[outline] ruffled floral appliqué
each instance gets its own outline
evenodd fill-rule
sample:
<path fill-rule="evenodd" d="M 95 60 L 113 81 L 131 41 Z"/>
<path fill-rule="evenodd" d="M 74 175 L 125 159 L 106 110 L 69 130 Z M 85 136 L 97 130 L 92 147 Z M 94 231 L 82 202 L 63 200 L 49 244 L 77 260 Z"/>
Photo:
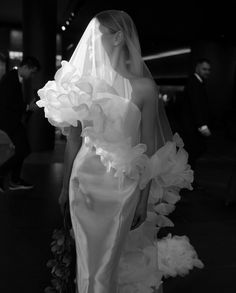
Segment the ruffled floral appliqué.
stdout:
<path fill-rule="evenodd" d="M 84 78 L 83 79 L 76 73 L 76 68 L 66 61 L 62 61 L 62 66 L 56 73 L 53 81 L 48 81 L 43 88 L 38 91 L 40 99 L 36 104 L 40 107 L 44 107 L 45 116 L 51 124 L 57 127 L 62 127 L 77 126 L 78 122 L 83 120 L 87 115 L 87 107 L 91 106 L 92 98 L 92 94 L 93 88 L 91 84 L 88 79 Z"/>
<path fill-rule="evenodd" d="M 160 270 L 164 273 L 164 277 L 168 277 L 184 276 L 189 273 L 189 271 L 195 267 L 202 269 L 204 266 L 200 259 L 199 259 L 197 254 L 193 246 L 191 245 L 187 236 L 173 236 L 170 234 L 167 236 L 157 241 L 158 261 Z"/>
<path fill-rule="evenodd" d="M 152 213 L 156 223 L 160 227 L 173 226 L 174 224 L 166 217 L 175 210 L 175 205 L 180 199 L 179 191 L 183 188 L 192 189 L 191 183 L 193 182 L 193 171 L 188 163 L 188 155 L 184 148 L 183 142 L 177 133 L 173 137 L 173 141 L 169 141 L 154 154 L 150 159 L 151 173 L 152 184 L 151 186 L 149 198 L 149 212 Z"/>
<path fill-rule="evenodd" d="M 179 191 L 183 188 L 192 189 L 191 184 L 193 180 L 193 172 L 188 164 L 188 155 L 184 149 L 184 145 L 180 137 L 176 134 L 173 138 L 173 141 L 169 141 L 152 156 L 149 161 L 149 176 L 143 181 L 142 188 L 148 180 L 152 180 L 148 206 L 147 219 L 139 228 L 129 233 L 125 248 L 121 258 L 119 270 L 119 293 L 133 292 L 137 293 L 150 292 L 152 293 L 160 287 L 163 277 L 174 277 L 178 275 L 182 276 L 186 274 L 195 267 L 200 268 L 204 267 L 195 250 L 186 236 L 172 236 L 170 233 L 166 238 L 158 239 L 158 233 L 161 227 L 173 227 L 174 223 L 167 216 L 175 210 L 175 205 L 180 199 Z M 144 282 L 141 276 L 147 276 Z"/>

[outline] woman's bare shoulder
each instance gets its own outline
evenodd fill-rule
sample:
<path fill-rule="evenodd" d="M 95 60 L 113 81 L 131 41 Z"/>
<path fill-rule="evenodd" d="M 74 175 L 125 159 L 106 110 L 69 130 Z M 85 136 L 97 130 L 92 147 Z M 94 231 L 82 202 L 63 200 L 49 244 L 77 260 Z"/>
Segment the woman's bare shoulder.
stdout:
<path fill-rule="evenodd" d="M 135 77 L 131 79 L 131 82 L 134 88 L 136 89 L 136 88 L 140 90 L 152 90 L 157 88 L 157 86 L 154 80 L 150 78 L 144 77 Z"/>
<path fill-rule="evenodd" d="M 153 79 L 144 77 L 136 77 L 131 80 L 131 83 L 134 96 L 139 100 L 141 100 L 145 99 L 145 101 L 151 99 L 151 100 L 156 98 L 157 96 L 158 89 L 157 85 Z"/>

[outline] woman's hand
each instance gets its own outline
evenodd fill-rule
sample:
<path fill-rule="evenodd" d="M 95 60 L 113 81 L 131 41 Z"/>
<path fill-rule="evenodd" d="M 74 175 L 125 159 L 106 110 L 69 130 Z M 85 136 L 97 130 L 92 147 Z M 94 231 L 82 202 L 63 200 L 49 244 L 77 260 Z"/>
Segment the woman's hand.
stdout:
<path fill-rule="evenodd" d="M 147 203 L 145 202 L 139 201 L 139 203 L 137 205 L 133 221 L 131 226 L 131 230 L 137 229 L 146 219 L 147 215 Z"/>
<path fill-rule="evenodd" d="M 62 188 L 60 195 L 58 200 L 62 214 L 64 214 L 67 201 L 69 200 L 69 196 L 68 189 L 66 189 Z"/>

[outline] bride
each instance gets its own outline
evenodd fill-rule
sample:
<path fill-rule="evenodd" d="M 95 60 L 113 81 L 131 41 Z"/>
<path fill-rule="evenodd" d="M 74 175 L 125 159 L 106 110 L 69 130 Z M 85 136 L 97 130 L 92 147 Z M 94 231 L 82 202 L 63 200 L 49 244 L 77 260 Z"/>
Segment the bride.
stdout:
<path fill-rule="evenodd" d="M 161 290 L 162 278 L 172 275 L 185 274 L 195 266 L 199 268 L 203 266 L 194 249 L 190 244 L 186 236 L 181 237 L 168 235 L 165 239 L 156 239 L 159 227 L 174 225 L 166 216 L 175 209 L 175 204 L 179 199 L 179 189 L 192 187 L 193 173 L 187 162 L 187 154 L 183 148 L 183 143 L 178 135 L 172 135 L 162 102 L 158 98 L 158 89 L 148 69 L 142 59 L 139 41 L 135 26 L 129 15 L 123 11 L 110 10 L 98 13 L 89 23 L 69 62 L 62 61 L 62 67 L 57 71 L 54 81 L 49 81 L 38 93 L 41 99 L 37 103 L 39 107 L 44 107 L 45 115 L 51 124 L 62 128 L 67 137 L 67 143 L 65 153 L 63 185 L 59 200 L 62 210 L 69 198 L 72 223 L 76 246 L 77 262 L 77 273 L 76 284 L 78 293 L 143 293 Z"/>

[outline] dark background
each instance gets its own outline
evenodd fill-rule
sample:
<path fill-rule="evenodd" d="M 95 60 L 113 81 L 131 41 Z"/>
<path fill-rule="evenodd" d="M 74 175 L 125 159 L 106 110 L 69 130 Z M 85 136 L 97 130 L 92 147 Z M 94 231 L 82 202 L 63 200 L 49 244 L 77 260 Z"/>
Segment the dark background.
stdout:
<path fill-rule="evenodd" d="M 115 1 L 101 0 L 97 1 L 85 0 L 9 0 L 5 1 L 0 0 L 0 62 L 3 58 L 2 72 L 19 63 L 21 57 L 9 58 L 9 51 L 18 52 L 25 55 L 35 55 L 42 64 L 42 70 L 32 83 L 28 85 L 28 99 L 37 98 L 37 90 L 45 84 L 49 79 L 53 79 L 56 70 L 60 65 L 61 59 L 68 60 L 88 23 L 97 12 L 106 9 L 119 9 L 128 12 L 136 24 L 140 39 L 143 57 L 178 49 L 189 48 L 191 53 L 161 58 L 146 62 L 157 82 L 161 87 L 161 92 L 168 95 L 169 99 L 176 99 L 181 91 L 188 75 L 193 69 L 194 63 L 198 58 L 205 57 L 211 61 L 212 73 L 208 83 L 209 102 L 212 119 L 213 129 L 222 129 L 231 124 L 234 115 L 235 95 L 235 62 L 236 58 L 235 9 L 234 1 L 182 1 Z M 38 141 L 44 141 L 41 136 L 39 140 L 35 138 L 37 143 L 32 143 L 33 148 L 37 149 Z M 33 129 L 39 127 L 41 121 L 37 119 L 33 119 L 38 126 L 33 125 Z M 64 25 L 66 30 L 61 30 Z M 69 20 L 69 25 L 65 23 Z"/>
<path fill-rule="evenodd" d="M 73 10 L 76 14 L 70 26 L 69 33 L 71 37 L 79 39 L 83 31 L 94 14 L 105 9 L 119 9 L 124 10 L 130 14 L 137 26 L 139 33 L 144 54 L 155 53 L 163 48 L 163 42 L 171 45 L 176 44 L 184 44 L 193 42 L 204 39 L 208 40 L 228 42 L 235 44 L 236 39 L 235 30 L 235 1 L 221 1 L 197 0 L 185 1 L 181 0 L 177 1 L 126 1 L 122 0 L 118 1 L 102 0 L 97 1 L 85 0 L 71 0 L 45 1 L 41 0 L 42 5 L 41 8 L 45 10 L 50 9 L 50 2 L 54 3 L 54 10 L 56 14 L 58 31 L 68 18 Z M 24 2 L 28 2 L 21 0 L 0 0 L 0 20 L 1 28 L 8 27 L 22 28 L 24 19 L 23 18 Z M 37 0 L 30 2 L 37 3 Z"/>
<path fill-rule="evenodd" d="M 187 235 L 206 267 L 202 270 L 195 269 L 185 277 L 168 278 L 164 280 L 164 293 L 171 293 L 235 293 L 236 259 L 236 239 L 235 235 L 236 219 L 235 207 L 236 181 L 236 158 L 235 79 L 236 44 L 235 21 L 236 23 L 234 1 L 184 1 L 180 0 L 168 1 L 110 1 L 98 0 L 94 1 L 56 0 L 0 0 L 0 75 L 19 63 L 23 55 L 36 55 L 42 66 L 42 70 L 28 86 L 28 99 L 37 98 L 37 90 L 53 77 L 61 59 L 68 60 L 90 19 L 98 12 L 104 9 L 121 9 L 127 11 L 134 20 L 139 33 L 143 56 L 161 53 L 180 48 L 190 48 L 192 53 L 152 60 L 147 62 L 163 94 L 167 94 L 172 100 L 178 99 L 188 74 L 192 71 L 195 59 L 202 57 L 211 59 L 212 71 L 207 88 L 209 94 L 210 108 L 213 117 L 212 138 L 209 142 L 209 152 L 198 160 L 194 179 L 204 187 L 205 191 L 194 190 L 183 195 L 171 217 L 176 226 L 170 231 L 173 235 Z M 63 173 L 63 158 L 65 143 L 62 139 L 54 140 L 51 127 L 39 108 L 32 115 L 28 122 L 30 143 L 32 148 L 32 153 L 24 163 L 23 178 L 35 184 L 35 189 L 28 192 L 23 191 L 13 192 L 9 191 L 0 195 L 0 231 L 3 236 L 0 245 L 1 266 L 0 271 L 0 293 L 42 293 L 50 283 L 51 275 L 46 263 L 52 256 L 50 249 L 51 238 L 53 229 L 60 227 L 62 219 L 58 203 Z M 170 115 L 177 112 L 173 102 L 166 106 Z M 71 12 L 75 13 L 68 26 L 66 22 L 71 16 Z M 56 140 L 54 151 L 47 151 L 53 146 Z M 61 29 L 63 25 L 67 26 L 65 31 Z M 17 53 L 10 56 L 11 51 Z"/>

